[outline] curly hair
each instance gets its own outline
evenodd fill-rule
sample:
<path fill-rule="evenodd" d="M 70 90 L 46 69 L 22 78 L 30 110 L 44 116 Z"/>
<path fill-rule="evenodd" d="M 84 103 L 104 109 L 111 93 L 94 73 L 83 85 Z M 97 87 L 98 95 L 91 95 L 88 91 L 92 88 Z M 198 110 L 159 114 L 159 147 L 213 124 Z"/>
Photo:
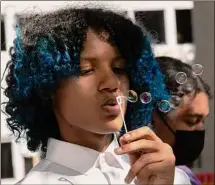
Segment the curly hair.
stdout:
<path fill-rule="evenodd" d="M 134 129 L 149 123 L 151 121 L 152 109 L 156 106 L 158 101 L 169 98 L 163 82 L 163 76 L 154 58 L 150 43 L 150 38 L 145 30 L 124 16 L 110 10 L 99 8 L 67 8 L 44 14 L 29 15 L 28 17 L 19 17 L 16 29 L 17 35 L 14 41 L 14 45 L 10 51 L 11 61 L 9 61 L 9 71 L 6 77 L 7 88 L 5 90 L 5 94 L 8 98 L 5 110 L 9 117 L 6 120 L 9 127 L 17 137 L 18 140 L 24 133 L 26 136 L 28 149 L 32 151 L 41 150 L 46 151 L 47 140 L 50 136 L 59 140 L 60 134 L 57 122 L 53 111 L 51 97 L 55 92 L 62 79 L 79 75 L 79 58 L 80 54 L 83 49 L 83 44 L 86 38 L 86 33 L 89 28 L 93 29 L 102 39 L 104 39 L 113 46 L 116 46 L 123 57 L 126 61 L 126 69 L 130 83 L 130 88 L 139 94 L 144 91 L 150 92 L 153 100 L 148 104 L 143 104 L 139 101 L 135 104 L 128 104 L 125 117 L 129 129 Z M 108 38 L 102 37 L 104 32 L 109 34 Z"/>

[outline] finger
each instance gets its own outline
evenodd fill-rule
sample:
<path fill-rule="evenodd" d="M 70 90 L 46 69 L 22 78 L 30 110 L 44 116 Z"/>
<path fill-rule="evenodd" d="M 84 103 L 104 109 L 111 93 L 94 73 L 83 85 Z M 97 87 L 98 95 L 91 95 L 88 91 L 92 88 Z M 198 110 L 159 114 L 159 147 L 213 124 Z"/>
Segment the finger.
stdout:
<path fill-rule="evenodd" d="M 175 167 L 173 164 L 169 164 L 168 162 L 164 160 L 164 161 L 156 163 L 152 163 L 146 166 L 138 173 L 136 177 L 137 179 L 140 183 L 141 185 L 145 180 L 146 173 L 148 176 L 148 181 L 151 185 L 153 180 L 153 184 L 169 184 L 173 184 L 174 180 L 174 177 Z M 172 167 L 170 170 L 169 166 L 172 165 Z M 168 169 L 168 171 L 166 170 L 164 169 Z M 151 179 L 154 178 L 156 179 Z M 162 182 L 163 180 L 163 183 Z"/>
<path fill-rule="evenodd" d="M 136 154 L 138 155 L 130 155 L 129 157 L 129 161 L 131 165 L 138 159 L 140 154 Z M 121 147 L 126 144 L 129 143 L 123 140 L 118 141 L 120 142 L 120 147 Z M 116 150 L 118 150 L 117 148 Z M 120 149 L 119 148 L 119 150 L 120 150 Z"/>
<path fill-rule="evenodd" d="M 126 177 L 126 182 L 129 182 L 130 183 L 141 170 L 142 169 L 146 166 L 153 163 L 157 163 L 165 160 L 165 155 L 161 155 L 160 153 L 149 153 L 147 154 L 141 155 L 141 156 L 131 167 Z"/>
<path fill-rule="evenodd" d="M 146 153 L 151 152 L 155 152 L 160 150 L 161 144 L 155 141 L 148 140 L 142 139 L 137 141 L 136 141 L 122 145 L 119 147 L 115 149 L 115 153 L 119 155 L 129 153 L 139 152 L 140 151 Z"/>
<path fill-rule="evenodd" d="M 150 173 L 148 171 L 144 170 L 142 170 L 138 175 L 138 177 L 137 175 L 134 181 L 135 181 L 135 184 L 140 185 L 149 185 Z"/>
<path fill-rule="evenodd" d="M 119 140 L 120 146 L 124 145 L 128 143 L 130 142 L 123 140 L 125 139 L 120 139 L 123 137 L 121 136 Z"/>
<path fill-rule="evenodd" d="M 121 137 L 120 136 L 120 141 L 123 140 L 125 142 L 130 142 L 141 139 L 146 139 L 153 140 L 159 142 L 163 143 L 162 142 L 162 141 L 148 126 L 144 126 L 144 127 L 139 128 L 135 130 L 129 132 L 125 134 Z"/>

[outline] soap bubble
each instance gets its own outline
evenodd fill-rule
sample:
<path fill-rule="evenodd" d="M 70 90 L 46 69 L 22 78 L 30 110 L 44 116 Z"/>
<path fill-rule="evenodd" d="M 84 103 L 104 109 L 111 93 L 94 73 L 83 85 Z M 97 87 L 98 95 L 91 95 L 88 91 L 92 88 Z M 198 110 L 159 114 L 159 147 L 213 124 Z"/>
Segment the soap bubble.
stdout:
<path fill-rule="evenodd" d="M 150 93 L 146 92 L 142 93 L 140 96 L 140 100 L 143 104 L 147 104 L 151 102 L 152 98 Z"/>
<path fill-rule="evenodd" d="M 187 79 L 187 77 L 186 73 L 182 72 L 178 72 L 175 77 L 177 83 L 182 84 L 186 83 Z"/>
<path fill-rule="evenodd" d="M 194 64 L 192 67 L 192 71 L 194 75 L 201 75 L 203 72 L 203 66 L 199 64 Z"/>
<path fill-rule="evenodd" d="M 158 107 L 160 111 L 165 113 L 170 111 L 171 110 L 171 106 L 169 101 L 165 100 L 163 100 L 158 103 Z"/>
<path fill-rule="evenodd" d="M 138 96 L 136 92 L 132 90 L 129 90 L 128 93 L 127 100 L 132 103 L 133 103 L 137 102 L 138 98 Z"/>

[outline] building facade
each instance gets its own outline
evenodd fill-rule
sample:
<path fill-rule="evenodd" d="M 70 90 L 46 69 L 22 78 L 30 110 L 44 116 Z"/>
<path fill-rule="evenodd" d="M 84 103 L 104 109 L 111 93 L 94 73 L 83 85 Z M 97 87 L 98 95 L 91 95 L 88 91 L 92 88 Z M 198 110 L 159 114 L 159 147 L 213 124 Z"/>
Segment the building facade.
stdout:
<path fill-rule="evenodd" d="M 177 57 L 188 63 L 192 63 L 195 58 L 195 46 L 193 43 L 192 14 L 194 3 L 191 1 L 116 1 L 110 2 L 103 2 L 110 6 L 122 9 L 133 21 L 137 21 L 141 24 L 143 23 L 156 41 L 154 45 L 154 51 L 156 56 L 164 55 Z M 1 113 L 1 164 L 2 168 L 1 177 L 2 184 L 13 184 L 20 180 L 39 160 L 39 153 L 30 153 L 26 148 L 24 144 L 16 144 L 14 140 L 6 126 L 5 120 L 6 118 L 5 114 Z M 76 5 L 76 2 L 52 1 L 2 1 L 1 6 L 1 67 L 2 71 L 1 76 L 2 78 L 6 64 L 10 59 L 8 53 L 9 49 L 13 42 L 14 36 L 15 38 L 14 26 L 16 22 L 16 16 L 20 14 L 26 14 L 29 12 L 38 12 L 51 11 L 60 7 L 64 7 L 66 5 Z M 197 169 L 201 167 L 201 159 L 196 163 Z M 6 99 L 1 90 L 1 96 L 2 102 Z M 4 79 L 1 85 L 5 87 L 5 83 Z M 78 2 L 79 6 L 80 2 Z"/>

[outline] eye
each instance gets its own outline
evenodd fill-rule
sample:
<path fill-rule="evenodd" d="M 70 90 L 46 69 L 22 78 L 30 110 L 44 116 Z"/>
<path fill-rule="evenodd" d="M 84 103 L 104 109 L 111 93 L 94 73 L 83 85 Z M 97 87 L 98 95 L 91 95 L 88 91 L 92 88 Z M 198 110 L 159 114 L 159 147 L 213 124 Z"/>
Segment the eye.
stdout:
<path fill-rule="evenodd" d="M 89 68 L 91 69 L 80 70 L 80 75 L 83 76 L 91 74 L 94 70 L 93 68 Z"/>
<path fill-rule="evenodd" d="M 189 121 L 185 121 L 185 123 L 189 126 L 193 126 L 197 123 L 195 122 Z"/>
<path fill-rule="evenodd" d="M 125 74 L 126 72 L 125 67 L 113 67 L 112 69 L 114 73 L 119 74 Z"/>
<path fill-rule="evenodd" d="M 183 121 L 185 122 L 184 123 L 189 126 L 191 127 L 195 125 L 196 125 L 198 120 L 196 119 L 187 119 Z"/>

